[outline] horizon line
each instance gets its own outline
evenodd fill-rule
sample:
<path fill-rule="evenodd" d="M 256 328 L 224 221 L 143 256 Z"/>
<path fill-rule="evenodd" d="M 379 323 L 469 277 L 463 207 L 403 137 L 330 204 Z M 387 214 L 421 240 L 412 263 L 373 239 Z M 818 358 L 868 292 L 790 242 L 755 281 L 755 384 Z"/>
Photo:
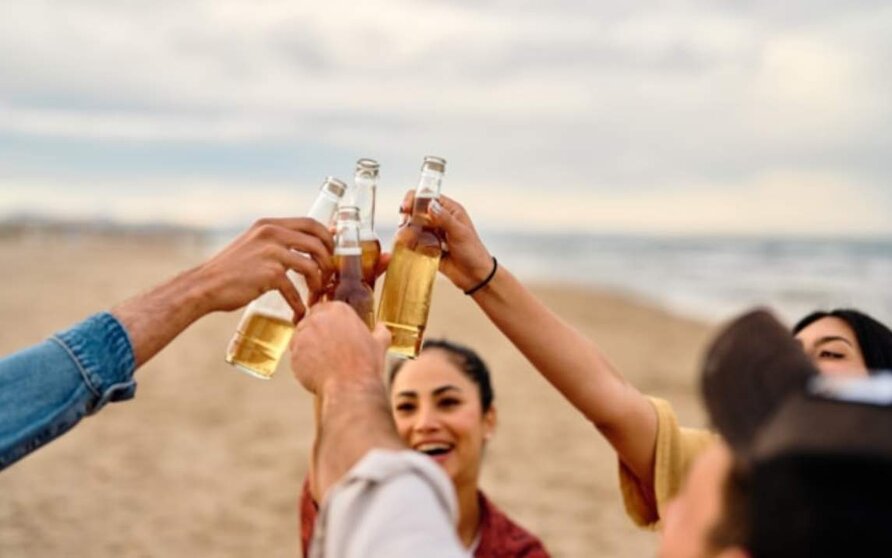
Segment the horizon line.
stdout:
<path fill-rule="evenodd" d="M 549 236 L 598 236 L 607 237 L 701 239 L 705 238 L 728 239 L 841 240 L 892 241 L 892 232 L 886 231 L 868 232 L 862 231 L 828 232 L 784 230 L 775 232 L 738 230 L 680 230 L 604 229 L 569 226 L 562 228 L 550 226 L 516 226 L 501 224 L 476 226 L 482 236 L 515 234 L 521 237 L 527 237 L 539 234 Z M 251 221 L 239 222 L 234 221 L 214 226 L 161 219 L 141 220 L 123 219 L 112 216 L 62 216 L 47 212 L 17 212 L 8 214 L 0 214 L 0 232 L 10 232 L 14 229 L 24 232 L 31 231 L 88 232 L 172 233 L 216 235 L 234 233 L 245 230 L 251 225 Z M 377 230 L 391 234 L 396 227 L 382 226 Z"/>

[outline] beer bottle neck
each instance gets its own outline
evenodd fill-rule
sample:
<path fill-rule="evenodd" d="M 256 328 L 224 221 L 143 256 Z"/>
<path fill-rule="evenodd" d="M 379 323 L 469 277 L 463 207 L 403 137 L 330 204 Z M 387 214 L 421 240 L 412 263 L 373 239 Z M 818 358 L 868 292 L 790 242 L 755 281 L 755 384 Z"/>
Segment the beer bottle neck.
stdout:
<path fill-rule="evenodd" d="M 427 168 L 422 170 L 420 179 L 416 189 L 416 198 L 437 198 L 440 193 L 441 184 L 443 179 L 443 173 Z"/>
<path fill-rule="evenodd" d="M 339 201 L 346 191 L 346 185 L 338 179 L 331 177 L 327 177 L 323 183 L 317 196 L 307 214 L 307 216 L 327 226 L 331 226 Z"/>
<path fill-rule="evenodd" d="M 361 248 L 358 224 L 356 220 L 356 213 L 355 210 L 350 220 L 342 221 L 338 221 L 338 226 L 335 251 L 335 256 L 338 257 L 339 273 L 342 278 L 348 275 L 361 278 Z"/>
<path fill-rule="evenodd" d="M 366 230 L 374 230 L 374 221 L 376 197 L 376 180 L 370 176 L 357 174 L 355 182 L 356 186 L 356 204 L 359 208 L 360 222 L 361 229 Z"/>
<path fill-rule="evenodd" d="M 424 225 L 428 224 L 427 210 L 431 201 L 438 198 L 443 177 L 443 173 L 425 167 L 422 171 L 418 185 L 415 192 L 415 199 L 413 207 L 413 222 Z"/>
<path fill-rule="evenodd" d="M 322 190 L 318 195 L 307 214 L 307 216 L 327 226 L 330 225 L 337 208 L 339 198 L 330 192 Z"/>

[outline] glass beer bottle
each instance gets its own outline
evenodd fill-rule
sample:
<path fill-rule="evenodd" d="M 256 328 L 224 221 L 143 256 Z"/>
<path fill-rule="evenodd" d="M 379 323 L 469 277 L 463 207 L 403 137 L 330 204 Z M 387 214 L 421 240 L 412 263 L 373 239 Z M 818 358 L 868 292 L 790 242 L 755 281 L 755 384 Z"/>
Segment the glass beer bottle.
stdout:
<path fill-rule="evenodd" d="M 225 360 L 240 370 L 258 378 L 269 379 L 274 373 L 279 361 L 293 334 L 293 310 L 277 290 L 270 290 L 265 293 L 248 305 L 241 318 L 237 330 L 228 345 Z M 336 178 L 328 177 L 321 186 L 320 191 L 307 216 L 325 225 L 330 226 L 339 200 L 346 192 L 346 185 Z M 287 275 L 306 303 L 308 290 L 304 277 L 289 269 Z"/>
<path fill-rule="evenodd" d="M 375 160 L 364 158 L 357 161 L 354 179 L 355 203 L 359 209 L 360 227 L 359 231 L 362 254 L 362 265 L 363 279 L 374 293 L 376 278 L 375 273 L 381 253 L 381 247 L 380 240 L 374 229 L 374 221 L 377 183 L 379 171 L 379 165 Z"/>
<path fill-rule="evenodd" d="M 370 330 L 374 328 L 375 321 L 374 310 L 374 294 L 370 286 L 364 282 L 362 270 L 362 253 L 360 237 L 360 217 L 359 208 L 352 206 L 345 206 L 338 210 L 336 245 L 334 254 L 337 271 L 336 283 L 332 295 L 332 300 L 345 302 L 353 308 Z"/>
<path fill-rule="evenodd" d="M 431 226 L 427 211 L 430 202 L 438 197 L 445 168 L 445 159 L 429 156 L 424 159 L 419 183 L 416 189 L 414 204 L 411 216 L 397 231 L 380 302 L 378 320 L 384 323 L 392 335 L 390 351 L 398 356 L 415 358 L 419 352 L 429 312 L 433 287 L 442 251 L 439 231 Z"/>

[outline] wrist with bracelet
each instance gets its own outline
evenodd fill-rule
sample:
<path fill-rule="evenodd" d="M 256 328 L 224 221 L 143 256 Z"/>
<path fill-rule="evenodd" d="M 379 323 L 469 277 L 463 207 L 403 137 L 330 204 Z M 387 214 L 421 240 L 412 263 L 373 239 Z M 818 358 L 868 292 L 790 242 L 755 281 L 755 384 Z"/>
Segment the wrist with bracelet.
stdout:
<path fill-rule="evenodd" d="M 480 290 L 490 283 L 495 275 L 498 268 L 498 264 L 497 260 L 493 255 L 492 260 L 493 265 L 489 274 L 480 282 L 476 285 L 468 289 L 463 291 L 465 295 L 472 295 Z"/>

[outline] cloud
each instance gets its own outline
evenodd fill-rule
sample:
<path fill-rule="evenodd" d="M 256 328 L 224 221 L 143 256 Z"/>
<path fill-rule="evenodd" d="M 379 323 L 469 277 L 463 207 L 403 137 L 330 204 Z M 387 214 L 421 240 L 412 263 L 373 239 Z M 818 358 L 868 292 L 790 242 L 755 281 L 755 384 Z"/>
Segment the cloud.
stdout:
<path fill-rule="evenodd" d="M 892 225 L 888 218 L 889 196 L 884 188 L 849 183 L 845 177 L 832 177 L 822 173 L 806 173 L 796 170 L 777 169 L 743 182 L 704 184 L 666 185 L 636 192 L 608 191 L 568 194 L 556 188 L 530 195 L 511 195 L 510 186 L 482 189 L 468 199 L 469 212 L 483 223 L 498 227 L 522 227 L 560 230 L 568 228 L 602 232 L 618 231 L 646 233 L 760 235 L 773 234 L 796 235 L 847 235 L 892 234 Z M 520 223 L 512 216 L 515 211 L 525 216 Z M 505 211 L 505 200 L 510 200 L 510 211 Z"/>
<path fill-rule="evenodd" d="M 168 180 L 133 180 L 123 192 L 120 182 L 89 183 L 40 181 L 11 183 L 0 179 L 0 205 L 7 214 L 33 214 L 82 219 L 109 219 L 137 223 L 159 222 L 216 228 L 237 225 L 241 226 L 263 217 L 279 217 L 303 214 L 311 204 L 319 184 L 296 185 L 291 183 L 232 181 L 227 182 L 195 180 L 174 183 Z M 46 204 L 48 198 L 55 202 L 49 209 Z"/>
<path fill-rule="evenodd" d="M 153 174 L 153 180 L 228 182 L 233 164 L 204 164 L 211 156 L 241 164 L 238 176 L 268 175 L 263 157 L 232 157 L 237 149 L 296 149 L 304 176 L 325 176 L 334 160 L 371 154 L 381 159 L 393 182 L 410 187 L 423 154 L 443 154 L 450 160 L 449 179 L 461 184 L 510 184 L 531 199 L 544 184 L 560 184 L 575 195 L 651 194 L 657 187 L 698 190 L 703 183 L 732 200 L 741 187 L 763 195 L 759 182 L 777 171 L 857 188 L 866 196 L 892 172 L 887 150 L 892 141 L 892 106 L 887 102 L 892 85 L 892 8 L 878 2 L 694 3 L 660 7 L 649 2 L 519 1 L 460 2 L 391 0 L 372 3 L 209 0 L 161 0 L 150 4 L 105 2 L 49 3 L 9 0 L 4 9 L 16 16 L 0 20 L 0 176 L 19 182 L 41 182 L 66 171 L 41 165 L 63 141 L 95 146 L 88 158 L 94 168 L 68 162 L 70 179 L 87 183 L 123 166 L 114 157 L 124 143 L 150 160 L 154 150 L 182 147 L 183 156 L 201 152 L 194 172 L 134 163 L 133 170 Z M 17 141 L 47 155 L 3 164 L 3 148 Z"/>

